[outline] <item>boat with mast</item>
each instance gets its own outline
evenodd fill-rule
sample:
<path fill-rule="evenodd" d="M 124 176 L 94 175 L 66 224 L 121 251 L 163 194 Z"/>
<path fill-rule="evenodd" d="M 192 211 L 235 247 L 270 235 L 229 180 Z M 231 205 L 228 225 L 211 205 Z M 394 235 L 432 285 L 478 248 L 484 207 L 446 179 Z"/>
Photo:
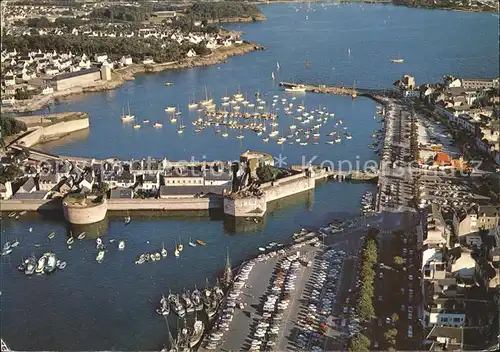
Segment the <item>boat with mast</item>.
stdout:
<path fill-rule="evenodd" d="M 402 63 L 404 62 L 404 58 L 402 58 L 399 54 L 398 52 L 398 56 L 397 56 L 393 58 L 391 58 L 391 62 L 394 63 Z"/>
<path fill-rule="evenodd" d="M 122 115 L 121 117 L 122 121 L 130 121 L 135 119 L 135 115 L 131 114 L 130 108 L 129 101 L 127 101 L 128 113 L 129 114 L 124 114 L 123 108 L 122 111 Z"/>
<path fill-rule="evenodd" d="M 168 254 L 167 251 L 164 246 L 164 244 L 162 241 L 162 245 L 161 256 L 165 258 L 165 256 L 166 258 Z"/>
<path fill-rule="evenodd" d="M 176 243 L 175 242 L 175 246 L 174 255 L 175 257 L 179 257 L 180 253 L 180 252 Z"/>
<path fill-rule="evenodd" d="M 205 329 L 205 325 L 202 321 L 197 318 L 197 315 L 195 315 L 195 321 L 193 325 L 192 329 L 190 329 L 188 337 L 189 346 L 190 348 L 194 348 L 200 341 L 203 335 Z"/>
<path fill-rule="evenodd" d="M 208 97 L 208 93 L 206 85 L 205 86 L 205 100 L 200 101 L 199 104 L 205 107 L 213 103 L 213 99 Z"/>
<path fill-rule="evenodd" d="M 194 247 L 198 246 L 197 245 L 197 244 L 191 241 L 191 236 L 188 243 L 189 243 L 189 246 Z"/>
<path fill-rule="evenodd" d="M 182 252 L 183 248 L 183 245 L 182 245 L 180 237 L 179 238 L 179 243 L 178 248 L 177 246 L 179 252 Z"/>

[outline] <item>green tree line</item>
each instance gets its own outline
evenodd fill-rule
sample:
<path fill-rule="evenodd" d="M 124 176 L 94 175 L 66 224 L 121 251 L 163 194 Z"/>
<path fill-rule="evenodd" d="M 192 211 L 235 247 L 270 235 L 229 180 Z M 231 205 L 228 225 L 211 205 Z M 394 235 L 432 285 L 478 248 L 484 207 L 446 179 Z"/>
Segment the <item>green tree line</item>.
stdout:
<path fill-rule="evenodd" d="M 22 132 L 26 131 L 27 127 L 25 123 L 21 121 L 19 121 L 12 117 L 2 116 L 0 116 L 0 128 L 2 135 L 2 137 L 9 136 Z"/>
<path fill-rule="evenodd" d="M 165 41 L 161 39 L 153 38 L 98 37 L 72 36 L 50 36 L 46 35 L 24 36 L 9 36 L 3 38 L 3 45 L 5 50 L 16 50 L 23 53 L 39 49 L 43 52 L 56 50 L 58 52 L 71 52 L 77 55 L 85 54 L 91 56 L 97 53 L 107 53 L 111 60 L 118 60 L 124 55 L 130 55 L 135 62 L 140 62 L 146 56 L 151 56 L 157 62 L 162 62 L 177 61 L 185 57 L 186 53 L 192 48 L 199 54 L 208 54 L 203 42 L 197 45 L 189 43 L 178 44 L 176 41 Z"/>
<path fill-rule="evenodd" d="M 210 2 L 196 3 L 186 10 L 186 14 L 197 20 L 221 20 L 230 18 L 245 17 L 254 17 L 262 13 L 256 5 L 233 1 L 221 1 L 219 2 Z"/>
<path fill-rule="evenodd" d="M 90 18 L 108 20 L 115 21 L 136 22 L 140 22 L 149 19 L 151 15 L 150 11 L 144 7 L 137 7 L 115 6 L 104 8 L 95 9 L 91 12 L 89 16 Z"/>

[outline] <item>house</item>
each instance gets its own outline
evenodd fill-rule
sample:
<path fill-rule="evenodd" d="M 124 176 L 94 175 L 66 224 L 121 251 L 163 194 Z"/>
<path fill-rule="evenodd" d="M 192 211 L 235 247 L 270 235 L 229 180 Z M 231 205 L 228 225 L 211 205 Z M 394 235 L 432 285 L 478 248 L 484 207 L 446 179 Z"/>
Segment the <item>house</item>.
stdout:
<path fill-rule="evenodd" d="M 159 175 L 158 173 L 156 174 L 146 174 L 142 175 L 142 181 L 140 185 L 140 189 L 145 190 L 155 190 L 159 188 Z"/>
<path fill-rule="evenodd" d="M 476 262 L 471 256 L 471 251 L 464 247 L 456 246 L 448 251 L 449 259 L 448 263 L 449 271 L 453 277 L 458 277 L 462 278 L 471 279 L 474 277 Z"/>
<path fill-rule="evenodd" d="M 211 169 L 206 172 L 206 174 L 204 180 L 204 184 L 207 186 L 231 186 L 232 184 L 232 173 L 229 171 L 224 171 L 220 173 L 217 172 Z"/>
<path fill-rule="evenodd" d="M 500 217 L 500 206 L 490 205 L 482 205 L 484 206 L 479 206 L 478 211 L 478 229 L 490 229 L 494 228 L 499 225 Z"/>
<path fill-rule="evenodd" d="M 87 173 L 86 172 L 78 185 L 81 188 L 79 189 L 85 190 L 86 193 L 90 193 L 94 184 L 95 179 L 92 173 L 88 172 Z"/>
<path fill-rule="evenodd" d="M 113 174 L 115 173 L 107 174 L 103 175 L 103 182 L 109 183 L 108 184 L 110 188 L 120 187 L 124 187 L 128 188 L 134 186 L 136 182 L 136 175 L 132 173 L 126 172 L 124 172 L 120 174 Z"/>
<path fill-rule="evenodd" d="M 160 198 L 164 199 L 175 198 L 191 198 L 202 197 L 208 195 L 222 195 L 226 193 L 229 189 L 228 187 L 220 186 L 199 186 L 193 185 L 181 187 L 177 187 L 162 185 L 159 192 Z"/>
<path fill-rule="evenodd" d="M 119 187 L 110 190 L 110 199 L 132 199 L 134 194 L 133 190 L 131 188 Z"/>
<path fill-rule="evenodd" d="M 47 87 L 43 88 L 42 93 L 44 95 L 52 94 L 54 91 L 55 90 L 51 87 L 49 86 L 45 86 Z"/>
<path fill-rule="evenodd" d="M 441 297 L 434 300 L 424 308 L 424 320 L 427 326 L 432 326 L 437 325 L 444 326 L 459 327 L 464 325 L 466 316 L 465 311 L 465 305 L 463 301 L 453 298 Z"/>
<path fill-rule="evenodd" d="M 6 75 L 4 78 L 4 82 L 5 86 L 15 85 L 16 83 L 15 76 L 13 75 Z"/>
<path fill-rule="evenodd" d="M 9 199 L 12 195 L 12 186 L 10 181 L 6 181 L 5 183 L 0 183 L 0 199 Z"/>
<path fill-rule="evenodd" d="M 192 49 L 190 49 L 186 55 L 189 59 L 190 58 L 197 56 L 196 52 Z"/>
<path fill-rule="evenodd" d="M 442 326 L 434 325 L 428 334 L 425 340 L 425 344 L 430 344 L 427 349 L 430 351 L 462 351 L 464 330 L 462 328 L 456 327 Z"/>
<path fill-rule="evenodd" d="M 45 191 L 34 191 L 30 193 L 21 193 L 18 191 L 17 193 L 13 195 L 12 199 L 21 200 L 40 200 L 47 199 L 47 197 L 52 193 Z"/>
<path fill-rule="evenodd" d="M 52 173 L 48 173 L 50 174 L 43 174 L 39 176 L 38 181 L 38 186 L 39 190 L 48 191 L 50 191 L 54 189 L 56 185 L 60 182 L 61 177 L 60 174 Z"/>
<path fill-rule="evenodd" d="M 101 54 L 95 54 L 94 56 L 94 60 L 98 63 L 102 63 L 108 59 L 108 55 L 104 53 L 99 53 Z"/>
<path fill-rule="evenodd" d="M 485 89 L 498 88 L 499 86 L 500 79 L 499 78 L 496 78 L 492 79 L 462 79 L 462 87 L 466 89 L 474 89 L 476 90 L 481 89 Z"/>
<path fill-rule="evenodd" d="M 150 56 L 145 56 L 142 62 L 144 64 L 154 64 L 154 61 L 152 57 Z"/>
<path fill-rule="evenodd" d="M 29 177 L 21 186 L 17 192 L 18 193 L 31 193 L 35 191 L 36 189 L 36 183 L 34 178 L 33 177 Z"/>
<path fill-rule="evenodd" d="M 130 55 L 126 55 L 128 56 L 122 56 L 121 60 L 120 58 L 120 63 L 125 66 L 132 65 L 133 63 L 133 61 Z"/>
<path fill-rule="evenodd" d="M 472 207 L 468 209 L 461 208 L 463 209 L 455 209 L 453 216 L 453 226 L 455 235 L 460 239 L 460 237 L 471 233 L 479 230 L 478 225 L 477 207 Z"/>
<path fill-rule="evenodd" d="M 184 186 L 204 186 L 204 177 L 201 170 L 193 168 L 175 168 L 172 170 L 167 171 L 163 177 L 164 181 L 164 185 L 169 186 L 175 186 L 179 187 Z"/>

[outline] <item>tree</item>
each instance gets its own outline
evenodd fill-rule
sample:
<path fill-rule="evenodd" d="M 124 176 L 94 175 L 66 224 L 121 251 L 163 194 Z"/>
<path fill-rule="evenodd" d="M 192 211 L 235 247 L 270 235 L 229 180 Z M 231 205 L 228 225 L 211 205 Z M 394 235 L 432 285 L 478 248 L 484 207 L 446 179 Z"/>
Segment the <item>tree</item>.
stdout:
<path fill-rule="evenodd" d="M 0 183 L 4 183 L 8 181 L 12 181 L 21 176 L 22 172 L 19 168 L 19 167 L 14 164 L 11 164 L 2 169 L 0 169 Z"/>
<path fill-rule="evenodd" d="M 392 328 L 390 329 L 384 333 L 384 338 L 387 344 L 394 346 L 396 343 L 397 330 L 394 328 Z"/>
<path fill-rule="evenodd" d="M 360 317 L 365 320 L 370 320 L 375 314 L 374 308 L 373 306 L 371 297 L 365 294 L 360 297 L 358 301 L 358 307 L 357 307 Z"/>
<path fill-rule="evenodd" d="M 349 346 L 349 351 L 356 352 L 369 352 L 369 351 L 371 344 L 369 338 L 362 334 L 363 333 L 358 332 L 351 341 L 350 348 Z"/>
<path fill-rule="evenodd" d="M 392 321 L 395 322 L 399 320 L 399 317 L 397 313 L 393 313 L 391 316 Z"/>
<path fill-rule="evenodd" d="M 400 256 L 394 256 L 394 263 L 397 265 L 402 265 L 403 263 L 403 258 Z"/>

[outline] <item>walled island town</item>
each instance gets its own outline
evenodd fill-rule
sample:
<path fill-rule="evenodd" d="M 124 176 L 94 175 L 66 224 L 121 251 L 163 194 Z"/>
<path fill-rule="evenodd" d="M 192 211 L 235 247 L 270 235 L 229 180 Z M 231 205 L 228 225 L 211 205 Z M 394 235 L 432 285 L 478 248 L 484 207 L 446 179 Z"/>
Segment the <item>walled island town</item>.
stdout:
<path fill-rule="evenodd" d="M 478 39 L 471 54 L 458 33 L 441 33 L 429 45 L 427 34 L 414 36 L 427 17 L 450 29 L 458 18 L 481 38 L 496 39 L 494 4 L 488 1 L 451 4 L 445 1 L 377 3 L 351 2 L 318 3 L 176 2 L 106 2 L 45 0 L 36 5 L 28 1 L 2 1 L 2 98 L 0 168 L 2 351 L 79 350 L 228 351 L 370 351 L 374 350 L 487 351 L 499 350 L 500 264 L 500 77 L 495 45 Z M 424 65 L 418 56 L 437 55 L 434 46 L 447 40 L 451 55 Z M 380 39 L 386 29 L 404 41 L 414 37 L 416 50 Z M 345 21 L 359 21 L 359 28 L 342 29 Z M 389 56 L 374 54 L 384 44 Z"/>

